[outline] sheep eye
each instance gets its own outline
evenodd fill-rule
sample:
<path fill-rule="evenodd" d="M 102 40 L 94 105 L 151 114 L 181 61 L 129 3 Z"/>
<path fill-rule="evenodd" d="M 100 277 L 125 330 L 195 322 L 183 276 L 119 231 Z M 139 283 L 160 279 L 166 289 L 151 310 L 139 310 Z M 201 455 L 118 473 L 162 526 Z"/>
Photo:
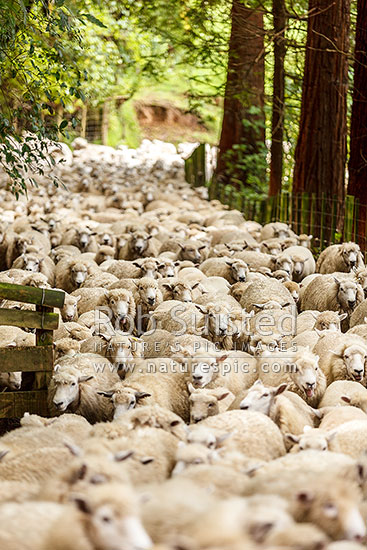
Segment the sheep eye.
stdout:
<path fill-rule="evenodd" d="M 109 302 L 114 305 L 116 303 L 114 302 L 116 301 L 112 300 Z"/>
<path fill-rule="evenodd" d="M 102 521 L 106 523 L 110 523 L 112 521 L 110 517 L 106 516 L 103 516 L 102 519 Z"/>
<path fill-rule="evenodd" d="M 269 395 L 269 393 L 266 393 L 261 396 L 262 397 L 268 397 Z"/>
<path fill-rule="evenodd" d="M 214 405 L 214 403 L 210 403 L 209 402 L 208 407 L 213 407 Z"/>
<path fill-rule="evenodd" d="M 72 381 L 71 386 L 76 386 L 76 384 L 77 383 L 73 382 Z"/>

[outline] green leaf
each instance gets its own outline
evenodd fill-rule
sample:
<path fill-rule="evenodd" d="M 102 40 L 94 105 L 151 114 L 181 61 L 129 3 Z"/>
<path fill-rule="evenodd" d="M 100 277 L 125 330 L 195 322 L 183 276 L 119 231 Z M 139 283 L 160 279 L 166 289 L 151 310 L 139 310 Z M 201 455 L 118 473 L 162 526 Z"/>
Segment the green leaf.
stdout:
<path fill-rule="evenodd" d="M 81 14 L 81 17 L 85 18 L 92 23 L 96 24 L 98 26 L 103 28 L 107 28 L 100 20 L 93 16 L 94 15 L 83 13 L 85 14 Z"/>
<path fill-rule="evenodd" d="M 59 128 L 60 131 L 67 127 L 68 123 L 68 121 L 67 120 L 63 120 L 60 125 Z"/>

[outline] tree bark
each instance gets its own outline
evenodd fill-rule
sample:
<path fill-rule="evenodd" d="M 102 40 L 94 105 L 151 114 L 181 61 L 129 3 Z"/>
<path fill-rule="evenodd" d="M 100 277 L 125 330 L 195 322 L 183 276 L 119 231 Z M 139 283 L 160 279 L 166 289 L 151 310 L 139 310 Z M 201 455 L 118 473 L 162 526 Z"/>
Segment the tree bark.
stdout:
<path fill-rule="evenodd" d="M 263 13 L 258 9 L 251 9 L 244 6 L 241 0 L 233 0 L 231 13 L 232 25 L 229 49 L 228 68 L 224 102 L 224 112 L 219 149 L 219 155 L 216 173 L 217 179 L 223 183 L 233 183 L 239 187 L 242 183 L 246 184 L 249 175 L 246 166 L 246 158 L 250 164 L 256 155 L 265 155 L 265 118 L 263 109 L 264 105 L 264 40 Z M 240 146 L 234 150 L 232 146 Z M 263 176 L 265 178 L 265 170 Z"/>
<path fill-rule="evenodd" d="M 271 164 L 270 169 L 269 196 L 273 196 L 277 194 L 281 191 L 283 166 L 283 145 L 284 123 L 284 98 L 285 82 L 284 63 L 286 51 L 285 42 L 286 13 L 284 0 L 273 0 L 273 24 L 275 36 L 274 39 L 274 66 L 273 89 L 272 122 Z"/>
<path fill-rule="evenodd" d="M 367 4 L 365 0 L 358 0 L 357 7 L 357 17 L 355 47 L 354 76 L 353 101 L 351 122 L 350 145 L 349 176 L 348 194 L 355 196 L 360 202 L 358 213 L 359 219 L 356 238 L 364 250 L 366 248 L 367 188 Z"/>
<path fill-rule="evenodd" d="M 315 193 L 318 198 L 324 193 L 327 198 L 327 209 L 331 211 L 332 197 L 338 201 L 338 219 L 341 219 L 344 206 L 347 122 L 348 60 L 350 20 L 350 0 L 309 0 L 309 13 L 300 125 L 299 135 L 295 155 L 295 165 L 293 183 L 293 193 Z M 330 227 L 331 221 L 328 215 L 324 221 L 325 227 Z M 317 199 L 316 212 L 319 212 L 321 203 Z"/>

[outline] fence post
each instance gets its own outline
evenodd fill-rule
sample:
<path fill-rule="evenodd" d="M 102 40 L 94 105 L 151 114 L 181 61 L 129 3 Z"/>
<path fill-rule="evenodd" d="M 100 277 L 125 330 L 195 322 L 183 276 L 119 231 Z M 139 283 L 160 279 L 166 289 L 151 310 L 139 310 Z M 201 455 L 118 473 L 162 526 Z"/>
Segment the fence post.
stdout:
<path fill-rule="evenodd" d="M 353 227 L 354 202 L 354 197 L 347 194 L 345 202 L 345 211 L 344 224 L 343 237 L 344 241 L 350 241 L 352 237 Z"/>
<path fill-rule="evenodd" d="M 85 104 L 84 103 L 82 107 L 81 122 L 81 137 L 85 138 L 86 137 L 87 119 L 87 105 Z"/>
<path fill-rule="evenodd" d="M 309 222 L 309 197 L 308 193 L 304 192 L 302 193 L 301 206 L 301 233 L 303 233 L 308 234 Z"/>

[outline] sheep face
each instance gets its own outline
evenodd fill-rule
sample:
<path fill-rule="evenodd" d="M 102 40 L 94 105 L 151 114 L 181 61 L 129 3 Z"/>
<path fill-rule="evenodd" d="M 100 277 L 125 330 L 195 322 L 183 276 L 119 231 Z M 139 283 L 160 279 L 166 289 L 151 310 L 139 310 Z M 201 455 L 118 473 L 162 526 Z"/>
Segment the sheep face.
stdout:
<path fill-rule="evenodd" d="M 71 268 L 71 279 L 74 286 L 78 288 L 82 285 L 87 277 L 88 273 L 87 267 L 82 263 L 80 262 L 76 262 Z"/>
<path fill-rule="evenodd" d="M 139 401 L 147 397 L 151 397 L 149 393 L 138 391 L 127 386 L 113 390 L 109 392 L 98 392 L 103 395 L 112 399 L 113 404 L 115 408 L 114 415 L 114 420 L 116 420 L 128 411 L 135 408 Z"/>
<path fill-rule="evenodd" d="M 18 390 L 21 388 L 22 378 L 22 372 L 18 371 L 16 372 L 0 373 L 0 385 L 8 388 L 14 391 L 14 390 Z"/>
<path fill-rule="evenodd" d="M 189 401 L 190 405 L 190 423 L 196 423 L 208 417 L 216 415 L 220 412 L 219 407 L 219 402 L 229 396 L 229 391 L 225 388 L 218 388 L 214 390 L 207 391 L 200 389 L 196 391 L 192 384 L 188 384 L 188 389 L 190 393 Z"/>
<path fill-rule="evenodd" d="M 313 236 L 314 235 L 309 235 L 301 234 L 299 237 L 299 245 L 310 249 L 311 247 L 311 243 Z"/>
<path fill-rule="evenodd" d="M 240 282 L 246 282 L 248 275 L 249 271 L 248 266 L 244 261 L 238 260 L 230 263 L 231 271 L 233 277 L 235 281 Z"/>
<path fill-rule="evenodd" d="M 174 476 L 183 472 L 187 467 L 195 465 L 206 464 L 211 464 L 219 459 L 217 451 L 210 449 L 199 444 L 186 444 L 180 441 L 176 456 L 176 464 L 171 475 Z"/>
<path fill-rule="evenodd" d="M 271 406 L 276 396 L 284 392 L 287 388 L 287 384 L 282 384 L 277 387 L 265 387 L 259 379 L 253 385 L 248 391 L 246 397 L 240 402 L 240 409 L 245 410 L 260 412 L 265 415 L 269 415 Z"/>
<path fill-rule="evenodd" d="M 201 260 L 201 251 L 203 251 L 207 248 L 206 245 L 198 246 L 196 246 L 193 244 L 188 243 L 181 247 L 181 259 L 184 260 L 192 261 L 194 263 L 199 263 Z"/>
<path fill-rule="evenodd" d="M 53 381 L 55 385 L 56 389 L 53 400 L 53 404 L 59 411 L 64 412 L 72 403 L 78 399 L 79 395 L 79 384 L 93 378 L 93 375 L 84 375 L 80 374 L 79 376 L 70 374 L 63 373 L 61 374 L 57 374 L 53 376 Z M 56 364 L 55 368 L 57 368 Z"/>
<path fill-rule="evenodd" d="M 92 233 L 90 233 L 90 231 L 86 229 L 81 229 L 83 230 L 77 230 L 77 236 L 78 246 L 81 250 L 85 250 L 88 246 L 90 244 Z"/>
<path fill-rule="evenodd" d="M 367 296 L 367 270 L 365 269 L 361 269 L 363 270 L 359 270 L 356 274 L 356 279 L 357 281 L 361 286 L 363 290 L 365 299 Z"/>
<path fill-rule="evenodd" d="M 294 256 L 293 259 L 293 272 L 292 272 L 294 280 L 297 280 L 301 278 L 304 272 L 305 266 L 305 262 L 307 262 L 307 258 L 305 259 L 300 257 Z"/>
<path fill-rule="evenodd" d="M 127 486 L 116 484 L 116 489 L 114 493 L 124 495 L 124 499 L 114 498 L 109 498 L 105 495 L 100 499 L 94 499 L 98 502 L 93 502 L 93 492 L 91 500 L 88 498 L 90 494 L 90 489 L 86 496 L 79 496 L 75 498 L 75 502 L 85 517 L 86 527 L 93 542 L 93 547 L 106 550 L 117 549 L 148 549 L 152 548 L 152 543 L 142 524 L 140 519 L 136 513 L 136 507 L 132 497 L 130 497 L 130 507 L 126 501 Z M 103 486 L 96 486 L 97 491 L 100 487 L 103 492 Z"/>
<path fill-rule="evenodd" d="M 286 272 L 289 276 L 293 273 L 294 266 L 293 262 L 290 256 L 285 256 L 283 255 L 274 259 L 274 271 L 279 270 Z"/>
<path fill-rule="evenodd" d="M 177 269 L 177 268 L 174 262 L 169 260 L 165 260 L 167 261 L 161 262 L 158 266 L 158 271 L 160 275 L 162 278 L 169 277 L 175 277 Z"/>
<path fill-rule="evenodd" d="M 97 240 L 98 244 L 112 247 L 114 246 L 114 242 L 115 238 L 113 234 L 108 232 L 104 232 L 97 234 Z"/>
<path fill-rule="evenodd" d="M 298 444 L 298 448 L 300 451 L 309 450 L 313 450 L 324 451 L 328 450 L 328 446 L 330 441 L 335 437 L 335 431 L 329 434 L 322 431 L 318 429 L 313 429 L 309 426 L 305 426 L 302 434 L 300 435 L 287 434 L 286 438 L 293 443 Z"/>
<path fill-rule="evenodd" d="M 137 285 L 138 292 L 141 300 L 144 303 L 149 306 L 154 306 L 156 302 L 157 298 L 158 288 L 154 280 L 154 286 L 153 284 L 148 286 L 142 282 L 139 282 Z"/>
<path fill-rule="evenodd" d="M 130 244 L 131 248 L 136 254 L 141 255 L 148 247 L 148 242 L 152 237 L 153 236 L 145 232 L 136 232 L 131 236 L 130 240 Z"/>
<path fill-rule="evenodd" d="M 41 261 L 42 260 L 33 255 L 27 254 L 26 254 L 22 256 L 23 262 L 23 269 L 26 271 L 32 272 L 34 273 L 39 272 Z"/>
<path fill-rule="evenodd" d="M 124 367 L 127 361 L 128 360 L 133 358 L 132 351 L 132 345 L 130 339 L 126 336 L 121 336 L 117 335 L 117 336 L 112 337 L 108 343 L 106 356 L 111 358 L 115 364 L 119 368 Z"/>
<path fill-rule="evenodd" d="M 204 387 L 212 381 L 214 375 L 218 370 L 218 364 L 216 359 L 207 357 L 202 360 L 200 359 L 195 361 L 194 358 L 191 364 L 191 377 L 194 388 L 200 388 Z"/>
<path fill-rule="evenodd" d="M 356 283 L 352 281 L 344 280 L 340 281 L 335 277 L 333 278 L 338 286 L 337 299 L 341 307 L 345 311 L 352 310 L 356 306 L 357 300 L 358 291 L 358 287 Z"/>
<path fill-rule="evenodd" d="M 340 314 L 333 312 L 328 312 L 326 313 L 321 313 L 318 317 L 316 322 L 314 328 L 321 331 L 328 330 L 336 331 L 340 331 L 340 322 L 347 317 L 347 313 Z"/>
<path fill-rule="evenodd" d="M 344 262 L 347 267 L 351 270 L 357 265 L 359 252 L 360 252 L 360 249 L 358 245 L 354 243 L 344 243 L 341 247 L 340 252 Z"/>
<path fill-rule="evenodd" d="M 309 356 L 296 359 L 293 363 L 289 365 L 290 369 L 290 374 L 293 381 L 304 393 L 307 398 L 312 398 L 315 393 L 317 382 L 318 361 L 319 357 L 310 353 Z"/>
<path fill-rule="evenodd" d="M 207 329 L 209 334 L 217 336 L 221 338 L 233 334 L 233 328 L 231 320 L 231 313 L 226 308 L 222 308 L 209 304 L 207 308 Z"/>
<path fill-rule="evenodd" d="M 32 240 L 29 238 L 24 237 L 20 235 L 16 237 L 14 242 L 14 246 L 16 253 L 18 256 L 26 253 L 28 247 L 32 245 Z"/>
<path fill-rule="evenodd" d="M 157 269 L 157 265 L 156 261 L 151 259 L 146 259 L 148 260 L 143 261 L 139 264 L 134 265 L 138 265 L 141 270 L 142 274 L 142 277 L 149 277 L 155 279 L 156 279 L 158 274 Z"/>
<path fill-rule="evenodd" d="M 363 379 L 365 370 L 365 365 L 367 357 L 367 350 L 361 346 L 357 345 L 353 345 L 347 347 L 344 351 L 343 356 L 343 360 L 347 370 L 348 376 L 353 379 L 359 382 Z"/>
<path fill-rule="evenodd" d="M 81 298 L 81 296 L 73 297 L 75 296 L 66 296 L 64 305 L 62 309 L 61 308 L 61 313 L 63 321 L 68 322 L 75 320 L 77 317 L 77 307 L 78 303 Z"/>
<path fill-rule="evenodd" d="M 192 291 L 190 287 L 186 284 L 180 282 L 173 286 L 172 291 L 173 299 L 176 300 L 184 302 L 192 302 Z"/>
<path fill-rule="evenodd" d="M 120 289 L 115 290 L 106 291 L 107 301 L 108 305 L 111 309 L 115 318 L 119 319 L 124 325 L 128 319 L 130 308 L 133 301 L 133 297 L 131 291 Z"/>

